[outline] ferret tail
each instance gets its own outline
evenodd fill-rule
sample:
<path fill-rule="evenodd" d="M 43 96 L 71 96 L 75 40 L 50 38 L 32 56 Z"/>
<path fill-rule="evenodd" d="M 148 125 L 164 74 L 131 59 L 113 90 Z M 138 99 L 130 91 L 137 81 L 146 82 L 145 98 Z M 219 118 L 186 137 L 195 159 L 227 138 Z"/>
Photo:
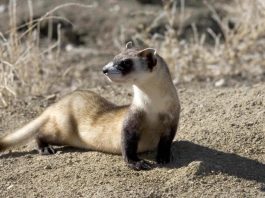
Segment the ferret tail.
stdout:
<path fill-rule="evenodd" d="M 11 147 L 22 144 L 23 143 L 35 135 L 40 127 L 47 122 L 48 118 L 47 114 L 44 113 L 23 127 L 12 133 L 5 135 L 4 137 L 0 137 L 0 152 L 3 151 L 4 151 Z"/>

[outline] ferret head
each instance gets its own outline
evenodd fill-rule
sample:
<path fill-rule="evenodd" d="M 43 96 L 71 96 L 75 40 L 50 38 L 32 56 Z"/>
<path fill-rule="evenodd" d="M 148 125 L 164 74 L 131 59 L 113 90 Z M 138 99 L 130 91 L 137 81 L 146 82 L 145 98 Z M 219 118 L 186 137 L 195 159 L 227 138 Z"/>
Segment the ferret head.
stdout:
<path fill-rule="evenodd" d="M 146 82 L 152 76 L 154 76 L 157 64 L 156 50 L 152 48 L 147 48 L 142 50 L 138 50 L 131 48 L 131 43 L 126 44 L 126 50 L 114 57 L 113 61 L 109 62 L 106 66 L 103 67 L 103 73 L 107 76 L 110 81 L 114 82 L 123 83 L 136 84 Z"/>

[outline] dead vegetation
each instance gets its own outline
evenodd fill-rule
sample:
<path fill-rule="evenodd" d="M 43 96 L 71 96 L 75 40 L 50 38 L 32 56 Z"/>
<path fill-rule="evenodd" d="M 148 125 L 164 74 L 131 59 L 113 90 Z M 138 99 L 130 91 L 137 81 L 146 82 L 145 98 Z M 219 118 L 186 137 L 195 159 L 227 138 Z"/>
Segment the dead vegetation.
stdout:
<path fill-rule="evenodd" d="M 176 82 L 191 81 L 195 79 L 202 80 L 210 79 L 215 77 L 230 76 L 239 76 L 243 77 L 250 76 L 254 76 L 264 78 L 265 65 L 264 62 L 265 40 L 264 36 L 265 26 L 265 5 L 262 0 L 246 1 L 237 0 L 230 4 L 221 6 L 226 13 L 226 17 L 220 17 L 215 7 L 209 4 L 205 4 L 211 12 L 211 16 L 220 26 L 223 34 L 217 34 L 211 29 L 207 30 L 214 40 L 214 45 L 212 46 L 205 42 L 206 34 L 199 34 L 196 23 L 192 23 L 193 37 L 189 42 L 178 39 L 179 32 L 181 32 L 181 23 L 178 30 L 174 26 L 174 21 L 182 21 L 185 14 L 185 4 L 177 8 L 168 4 L 173 4 L 177 1 L 170 0 L 169 3 L 164 5 L 164 14 L 167 16 L 168 22 L 167 30 L 165 35 L 155 35 L 149 38 L 145 35 L 141 35 L 142 39 L 146 41 L 150 44 L 155 44 L 160 53 L 165 57 L 172 67 L 171 70 L 176 79 Z M 231 21 L 233 24 L 233 28 L 231 28 Z M 225 39 L 222 41 L 222 35 Z"/>
<path fill-rule="evenodd" d="M 51 10 L 41 17 L 36 18 L 34 17 L 32 1 L 30 0 L 27 1 L 28 7 L 29 17 L 28 21 L 20 25 L 17 20 L 17 0 L 10 0 L 8 5 L 9 21 L 9 29 L 4 32 L 0 32 L 0 58 L 0 106 L 6 107 L 8 105 L 7 100 L 22 93 L 37 95 L 43 94 L 48 88 L 48 84 L 44 83 L 46 68 L 52 64 L 54 68 L 58 63 L 58 58 L 60 55 L 62 43 L 61 34 L 62 25 L 67 24 L 67 28 L 71 27 L 71 22 L 64 18 L 52 15 L 54 12 L 62 8 L 72 6 L 72 7 L 76 6 L 90 8 L 94 6 L 88 5 L 84 5 L 76 3 L 68 3 L 60 5 Z M 44 33 L 47 38 L 45 41 L 40 40 Z M 75 38 L 71 35 L 67 35 L 70 39 L 75 40 L 80 38 Z M 47 24 L 46 29 L 43 29 L 43 24 Z M 78 40 L 78 44 L 82 42 Z"/>
<path fill-rule="evenodd" d="M 28 27 L 23 33 L 19 34 L 17 30 L 19 29 L 17 21 L 17 14 L 16 16 L 17 9 L 16 0 L 11 0 L 8 5 L 9 15 L 9 28 L 8 32 L 1 32 L 1 43 L 0 54 L 1 58 L 0 69 L 0 95 L 3 107 L 7 105 L 6 99 L 10 96 L 15 96 L 19 93 L 20 89 L 26 90 L 27 93 L 38 94 L 38 91 L 43 90 L 42 75 L 43 69 L 45 64 L 48 64 L 49 60 L 55 59 L 59 52 L 55 55 L 49 54 L 53 56 L 48 59 L 48 53 L 54 48 L 58 48 L 60 40 L 52 45 L 47 47 L 43 52 L 40 48 L 40 40 L 38 34 L 38 26 L 34 31 L 33 20 L 33 13 L 32 2 L 28 1 L 30 19 L 29 20 Z"/>
<path fill-rule="evenodd" d="M 170 0 L 164 1 L 163 8 L 153 20 L 153 23 L 138 34 L 132 38 L 135 40 L 140 40 L 150 46 L 156 47 L 161 55 L 166 59 L 169 64 L 176 83 L 181 82 L 189 82 L 193 80 L 200 80 L 204 81 L 215 80 L 221 80 L 219 84 L 224 85 L 228 77 L 239 78 L 244 80 L 250 78 L 254 78 L 262 82 L 265 78 L 265 61 L 264 63 L 265 40 L 264 36 L 265 28 L 265 3 L 261 0 L 254 0 L 250 2 L 246 0 L 236 0 L 228 4 L 221 3 L 222 10 L 220 12 L 220 4 L 204 3 L 208 10 L 205 16 L 210 18 L 215 27 L 206 28 L 206 32 L 201 32 L 199 23 L 193 22 L 187 25 L 185 21 L 188 10 L 185 6 L 189 6 L 189 3 L 183 0 L 179 1 Z M 10 0 L 8 5 L 9 19 L 9 30 L 0 33 L 0 55 L 1 59 L 0 66 L 0 105 L 4 106 L 8 105 L 8 100 L 22 93 L 26 94 L 39 95 L 45 93 L 51 84 L 44 82 L 52 72 L 47 67 L 54 68 L 60 64 L 60 60 L 62 45 L 62 22 L 55 23 L 55 25 L 49 25 L 53 21 L 65 21 L 68 28 L 71 23 L 68 19 L 52 14 L 57 10 L 65 7 L 74 6 L 92 7 L 73 3 L 60 5 L 42 16 L 35 18 L 31 0 L 27 0 L 29 20 L 21 26 L 17 20 L 17 0 Z M 152 29 L 154 24 L 162 17 L 167 20 L 165 25 L 159 29 Z M 41 29 L 44 21 L 50 28 L 45 33 L 47 39 L 41 39 L 42 34 Z M 187 31 L 192 34 L 191 38 L 187 40 L 180 35 L 188 35 Z M 209 44 L 208 37 L 211 37 L 213 42 Z M 127 36 L 121 35 L 122 39 Z"/>

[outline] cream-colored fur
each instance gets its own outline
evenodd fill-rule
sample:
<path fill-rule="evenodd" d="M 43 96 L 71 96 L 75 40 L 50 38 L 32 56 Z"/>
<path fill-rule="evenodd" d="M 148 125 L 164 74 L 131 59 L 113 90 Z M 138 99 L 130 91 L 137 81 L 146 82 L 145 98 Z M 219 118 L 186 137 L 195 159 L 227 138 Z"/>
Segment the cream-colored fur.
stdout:
<path fill-rule="evenodd" d="M 148 128 L 142 135 L 142 138 L 139 145 L 139 151 L 153 150 L 157 145 L 160 139 L 161 133 L 166 133 L 164 126 L 167 126 L 169 121 L 168 119 L 173 119 L 177 116 L 178 118 L 180 109 L 179 101 L 176 89 L 172 81 L 166 64 L 161 57 L 160 58 L 157 54 L 158 66 L 153 69 L 156 70 L 152 73 L 155 74 L 149 78 L 148 83 L 144 83 L 133 85 L 134 97 L 132 102 L 132 106 L 140 110 L 143 110 L 146 114 L 147 120 L 146 120 Z M 168 115 L 167 119 L 161 120 L 159 116 L 159 115 L 163 114 Z"/>
<path fill-rule="evenodd" d="M 1 138 L 0 139 L 0 150 L 5 150 L 10 147 L 20 144 L 36 134 L 47 140 L 50 143 L 56 145 L 68 145 L 81 148 L 89 149 L 111 153 L 121 154 L 121 135 L 124 118 L 129 114 L 129 106 L 116 106 L 98 95 L 90 91 L 77 91 L 70 94 L 51 106 L 40 116 L 22 128 Z M 133 89 L 134 95 L 130 108 L 136 111 L 141 111 L 145 112 L 146 117 L 142 126 L 141 137 L 138 148 L 138 152 L 153 150 L 157 146 L 161 133 L 167 133 L 168 128 L 167 124 L 173 120 L 178 121 L 180 109 L 177 92 L 173 84 L 166 64 L 160 56 L 156 55 L 158 62 L 156 66 L 146 81 L 134 81 Z M 132 72 L 132 80 L 134 74 Z"/>

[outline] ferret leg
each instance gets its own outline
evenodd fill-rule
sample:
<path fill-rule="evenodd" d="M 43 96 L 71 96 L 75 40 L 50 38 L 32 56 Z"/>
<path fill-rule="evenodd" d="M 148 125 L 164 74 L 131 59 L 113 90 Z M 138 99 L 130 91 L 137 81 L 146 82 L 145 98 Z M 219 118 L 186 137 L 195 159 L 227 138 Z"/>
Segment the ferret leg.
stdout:
<path fill-rule="evenodd" d="M 39 154 L 44 155 L 48 155 L 55 154 L 56 152 L 56 150 L 50 145 L 49 144 L 47 140 L 45 139 L 46 138 L 40 135 L 38 135 L 36 139 L 37 144 L 38 148 Z"/>
<path fill-rule="evenodd" d="M 144 160 L 138 158 L 137 153 L 138 146 L 140 138 L 139 127 L 140 129 L 140 124 L 142 120 L 141 117 L 143 116 L 139 113 L 128 117 L 124 122 L 122 133 L 122 155 L 128 167 L 129 167 L 135 170 L 148 170 L 152 168 L 152 164 Z"/>
<path fill-rule="evenodd" d="M 171 146 L 176 133 L 176 127 L 172 127 L 169 131 L 169 133 L 166 133 L 161 136 L 160 139 L 158 146 L 156 160 L 158 164 L 166 164 L 170 162 L 171 150 Z"/>
<path fill-rule="evenodd" d="M 144 160 L 138 158 L 137 153 L 137 149 L 139 140 L 139 136 L 134 132 L 128 132 L 127 130 L 127 132 L 124 136 L 122 143 L 122 154 L 125 161 L 128 166 L 129 167 L 135 170 L 148 170 L 152 168 L 152 164 Z"/>

